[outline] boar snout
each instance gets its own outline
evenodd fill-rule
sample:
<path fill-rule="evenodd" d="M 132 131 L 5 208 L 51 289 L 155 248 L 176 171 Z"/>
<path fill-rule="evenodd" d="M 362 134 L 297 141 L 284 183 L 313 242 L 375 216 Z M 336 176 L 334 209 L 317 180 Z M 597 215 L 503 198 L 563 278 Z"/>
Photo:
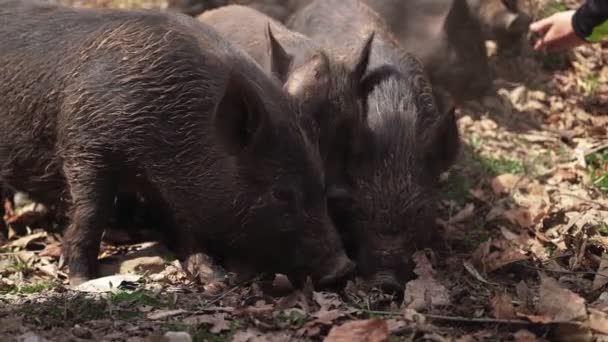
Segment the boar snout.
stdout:
<path fill-rule="evenodd" d="M 380 271 L 375 274 L 371 279 L 370 284 L 372 286 L 380 289 L 384 292 L 389 293 L 400 293 L 403 289 L 403 284 L 399 282 L 394 272 L 390 271 Z"/>
<path fill-rule="evenodd" d="M 343 279 L 352 274 L 355 268 L 354 262 L 349 259 L 344 252 L 340 252 L 329 260 L 327 270 L 324 275 L 319 281 L 319 285 L 330 285 L 338 282 Z"/>

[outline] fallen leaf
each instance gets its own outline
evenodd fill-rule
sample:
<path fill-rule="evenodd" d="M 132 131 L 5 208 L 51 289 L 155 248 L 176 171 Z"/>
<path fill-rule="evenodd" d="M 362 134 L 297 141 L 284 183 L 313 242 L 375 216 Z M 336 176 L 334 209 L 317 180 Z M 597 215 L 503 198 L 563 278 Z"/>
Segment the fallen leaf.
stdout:
<path fill-rule="evenodd" d="M 556 173 L 553 176 L 551 180 L 555 182 L 555 184 L 565 181 L 573 183 L 577 182 L 578 178 L 578 174 L 570 170 L 562 169 L 558 169 Z"/>
<path fill-rule="evenodd" d="M 470 190 L 469 191 L 469 195 L 470 193 L 472 197 L 482 202 L 488 202 L 490 199 L 490 197 L 484 190 L 480 189 L 472 189 Z"/>
<path fill-rule="evenodd" d="M 339 310 L 330 310 L 328 311 L 324 308 L 322 308 L 317 312 L 312 315 L 316 318 L 316 322 L 323 324 L 329 325 L 333 323 L 333 321 L 345 315 Z"/>
<path fill-rule="evenodd" d="M 541 274 L 540 298 L 538 306 L 539 313 L 549 317 L 553 320 L 559 322 L 578 321 L 586 319 L 587 315 L 585 300 L 575 293 L 567 289 L 560 287 L 556 280 Z"/>
<path fill-rule="evenodd" d="M 599 266 L 593 282 L 592 289 L 594 291 L 598 290 L 608 284 L 608 253 L 603 253 L 600 264 Z"/>
<path fill-rule="evenodd" d="M 159 273 L 164 270 L 165 266 L 165 261 L 159 256 L 152 256 L 148 257 L 140 257 L 126 260 L 121 262 L 120 266 L 119 273 L 123 274 L 134 273 L 143 273 L 147 272 L 152 273 Z"/>
<path fill-rule="evenodd" d="M 484 273 L 490 273 L 512 263 L 528 259 L 528 257 L 517 248 L 513 244 L 506 240 L 488 240 L 479 246 L 472 255 L 472 259 L 476 265 L 478 265 L 482 269 Z"/>
<path fill-rule="evenodd" d="M 524 305 L 522 306 L 526 309 L 532 306 L 533 295 L 530 290 L 526 283 L 522 280 L 516 286 L 516 291 L 519 301 Z"/>
<path fill-rule="evenodd" d="M 212 315 L 201 315 L 188 317 L 181 321 L 188 325 L 199 325 L 203 323 L 212 325 L 210 332 L 216 334 L 221 333 L 219 332 L 230 330 L 228 323 L 225 319 L 226 315 L 225 313 L 220 313 Z"/>
<path fill-rule="evenodd" d="M 99 278 L 88 281 L 81 284 L 75 288 L 76 291 L 85 292 L 97 293 L 106 292 L 111 292 L 118 291 L 124 285 L 129 285 L 132 283 L 137 283 L 141 278 L 141 276 L 129 274 L 130 275 L 116 275 Z"/>
<path fill-rule="evenodd" d="M 50 243 L 52 244 L 47 244 L 43 250 L 39 253 L 39 256 L 45 256 L 55 258 L 57 259 L 61 257 L 62 249 L 61 244 L 59 243 Z"/>
<path fill-rule="evenodd" d="M 498 319 L 513 319 L 516 317 L 515 310 L 513 306 L 511 297 L 505 293 L 500 293 L 496 295 L 491 299 L 492 308 L 493 306 L 494 317 Z"/>
<path fill-rule="evenodd" d="M 25 236 L 12 241 L 7 244 L 6 247 L 15 248 L 26 249 L 28 245 L 32 244 L 31 243 L 39 241 L 44 239 L 48 236 L 46 232 L 38 232 L 40 233 L 36 233 Z"/>
<path fill-rule="evenodd" d="M 327 342 L 382 342 L 388 337 L 389 331 L 387 322 L 380 319 L 372 319 L 368 320 L 363 320 L 346 322 L 340 326 L 336 326 L 331 329 L 327 337 L 322 341 Z"/>
<path fill-rule="evenodd" d="M 519 207 L 521 208 L 516 208 L 505 211 L 503 214 L 504 217 L 513 224 L 519 225 L 520 227 L 527 228 L 532 227 L 541 221 L 546 214 L 546 212 L 539 208 L 527 208 Z"/>
<path fill-rule="evenodd" d="M 547 340 L 540 338 L 536 337 L 536 335 L 531 332 L 523 329 L 518 331 L 513 335 L 515 342 L 543 342 Z"/>
<path fill-rule="evenodd" d="M 180 315 L 187 312 L 186 310 L 181 309 L 177 309 L 175 310 L 158 310 L 150 313 L 145 317 L 150 320 L 160 320 L 175 316 Z"/>
<path fill-rule="evenodd" d="M 455 215 L 451 217 L 447 223 L 449 224 L 453 224 L 462 223 L 467 221 L 472 218 L 475 210 L 475 205 L 472 203 L 468 203 L 466 206 Z"/>
<path fill-rule="evenodd" d="M 504 174 L 496 177 L 492 180 L 491 185 L 493 192 L 497 195 L 507 194 L 511 192 L 513 188 L 514 188 L 521 178 L 521 177 L 516 175 L 510 174 Z"/>
<path fill-rule="evenodd" d="M 416 310 L 429 309 L 434 306 L 447 306 L 450 302 L 450 297 L 447 288 L 438 282 L 434 277 L 434 271 L 430 262 L 423 252 L 416 252 L 413 257 L 416 264 L 414 272 L 418 275 L 418 279 L 409 281 L 406 285 L 403 302 L 408 308 Z"/>
<path fill-rule="evenodd" d="M 322 308 L 324 308 L 328 310 L 332 308 L 339 308 L 343 303 L 338 294 L 334 293 L 326 292 L 313 292 L 313 298 L 316 303 Z"/>
<path fill-rule="evenodd" d="M 192 338 L 190 334 L 188 332 L 178 331 L 169 331 L 164 334 L 163 338 L 163 342 L 192 342 Z"/>
<path fill-rule="evenodd" d="M 605 312 L 590 308 L 589 309 L 589 328 L 598 333 L 608 335 L 608 314 Z"/>

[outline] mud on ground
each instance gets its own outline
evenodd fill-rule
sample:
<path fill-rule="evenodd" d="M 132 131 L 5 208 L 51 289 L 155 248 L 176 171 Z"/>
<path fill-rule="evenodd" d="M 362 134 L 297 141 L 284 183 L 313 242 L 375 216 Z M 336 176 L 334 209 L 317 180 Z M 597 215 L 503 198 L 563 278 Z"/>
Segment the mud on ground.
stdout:
<path fill-rule="evenodd" d="M 66 285 L 65 276 L 57 266 L 61 245 L 60 237 L 30 224 L 23 236 L 14 236 L 0 248 L 0 341 L 65 341 L 69 340 L 138 341 L 214 341 L 483 341 L 505 340 L 522 341 L 577 341 L 608 340 L 608 183 L 608 146 L 607 142 L 608 100 L 608 52 L 600 46 L 586 46 L 564 54 L 535 54 L 528 50 L 521 56 L 492 56 L 496 93 L 462 107 L 458 114 L 465 148 L 457 165 L 443 179 L 441 226 L 447 241 L 442 249 L 420 252 L 415 256 L 418 278 L 408 283 L 404 294 L 386 295 L 353 280 L 340 293 L 320 292 L 309 286 L 295 292 L 284 278 L 260 277 L 244 283 L 221 286 L 202 286 L 191 283 L 171 255 L 153 242 L 135 245 L 103 245 L 102 256 L 106 274 L 122 274 L 75 291 Z M 527 4 L 536 17 L 575 6 L 578 1 L 529 0 Z M 109 0 L 105 1 L 71 1 L 77 5 L 163 8 L 163 1 Z M 6 216 L 14 228 L 29 220 L 36 208 L 29 207 Z"/>

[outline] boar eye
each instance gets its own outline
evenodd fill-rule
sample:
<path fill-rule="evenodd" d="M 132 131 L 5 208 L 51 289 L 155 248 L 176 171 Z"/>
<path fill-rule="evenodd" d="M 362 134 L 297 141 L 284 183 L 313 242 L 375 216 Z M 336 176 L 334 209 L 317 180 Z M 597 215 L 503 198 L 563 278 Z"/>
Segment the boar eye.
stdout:
<path fill-rule="evenodd" d="M 274 197 L 278 200 L 282 202 L 288 203 L 292 203 L 294 201 L 295 197 L 293 190 L 285 187 L 278 187 L 273 189 L 272 193 Z"/>

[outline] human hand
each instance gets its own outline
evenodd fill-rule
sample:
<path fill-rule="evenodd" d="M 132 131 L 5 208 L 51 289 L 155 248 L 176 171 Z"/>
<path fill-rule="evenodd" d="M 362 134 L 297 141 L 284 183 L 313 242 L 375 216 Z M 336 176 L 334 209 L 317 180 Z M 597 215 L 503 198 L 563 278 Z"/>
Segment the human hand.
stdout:
<path fill-rule="evenodd" d="M 556 51 L 570 49 L 581 45 L 585 43 L 585 41 L 578 37 L 574 31 L 572 24 L 572 18 L 575 12 L 574 10 L 557 13 L 546 18 L 533 23 L 530 26 L 530 31 L 537 34 L 544 35 L 544 37 L 536 42 L 534 48 L 537 51 L 541 50 L 548 51 Z"/>

